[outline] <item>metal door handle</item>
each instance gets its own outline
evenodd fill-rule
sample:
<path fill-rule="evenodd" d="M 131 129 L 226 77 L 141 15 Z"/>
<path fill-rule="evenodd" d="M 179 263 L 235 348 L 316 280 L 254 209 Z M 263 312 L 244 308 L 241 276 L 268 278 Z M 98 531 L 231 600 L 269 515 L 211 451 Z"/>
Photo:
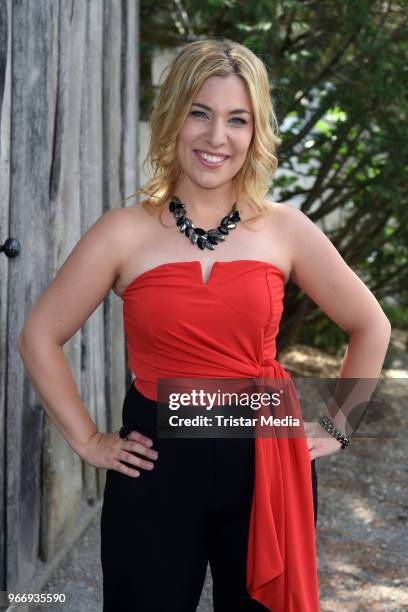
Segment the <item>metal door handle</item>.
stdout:
<path fill-rule="evenodd" d="M 13 258 L 19 255 L 20 251 L 20 244 L 18 240 L 14 238 L 10 238 L 6 239 L 3 245 L 0 245 L 0 252 L 4 252 L 7 257 L 12 258 Z"/>

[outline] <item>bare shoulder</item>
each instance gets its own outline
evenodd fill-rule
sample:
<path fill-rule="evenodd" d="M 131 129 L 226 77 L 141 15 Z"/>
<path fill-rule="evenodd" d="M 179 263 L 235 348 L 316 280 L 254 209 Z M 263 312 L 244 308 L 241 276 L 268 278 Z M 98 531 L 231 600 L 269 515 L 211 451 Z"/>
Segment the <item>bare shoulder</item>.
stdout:
<path fill-rule="evenodd" d="M 124 207 L 112 209 L 105 213 L 99 220 L 106 219 L 107 224 L 111 224 L 112 231 L 116 231 L 123 232 L 123 237 L 130 235 L 134 236 L 134 231 L 138 232 L 142 235 L 147 226 L 152 223 L 153 213 L 149 214 L 144 206 L 142 206 L 142 202 L 136 204 Z"/>
<path fill-rule="evenodd" d="M 263 200 L 268 210 L 266 217 L 267 229 L 268 249 L 274 248 L 273 258 L 281 269 L 285 272 L 287 279 L 291 278 L 293 266 L 293 259 L 291 234 L 293 226 L 291 211 L 287 209 L 293 208 L 287 204 L 276 202 L 269 200 Z"/>
<path fill-rule="evenodd" d="M 287 225 L 294 225 L 292 224 L 302 223 L 303 219 L 308 220 L 306 216 L 298 209 L 295 206 L 285 202 L 276 202 L 269 200 L 265 200 L 265 203 L 268 207 L 270 211 L 270 217 L 276 222 L 283 228 Z"/>
<path fill-rule="evenodd" d="M 156 218 L 157 212 L 144 207 L 141 201 L 137 204 L 119 208 L 112 209 L 105 213 L 97 222 L 105 231 L 105 237 L 112 240 L 112 244 L 118 252 L 116 254 L 120 261 L 118 266 L 121 267 L 122 262 L 126 260 L 138 244 L 142 244 L 146 236 L 153 231 L 157 222 Z"/>
<path fill-rule="evenodd" d="M 292 263 L 291 277 L 294 283 L 319 306 L 326 315 L 343 330 L 348 333 L 362 329 L 374 321 L 376 325 L 388 325 L 386 318 L 375 297 L 345 260 L 326 234 L 310 219 L 301 210 L 290 204 L 284 204 L 279 207 L 281 214 L 281 227 L 287 237 Z"/>
<path fill-rule="evenodd" d="M 303 289 L 308 289 L 309 275 L 305 275 L 305 257 L 310 263 L 313 259 L 315 266 L 322 256 L 330 254 L 338 260 L 340 256 L 328 238 L 320 228 L 304 213 L 294 205 L 287 202 L 278 203 L 272 202 L 273 215 L 278 226 L 280 235 L 284 238 L 288 255 L 291 261 L 291 279 Z M 316 276 L 319 270 L 316 269 Z"/>
<path fill-rule="evenodd" d="M 130 207 L 110 209 L 94 221 L 75 245 L 48 286 L 31 309 L 23 326 L 22 333 L 26 337 L 28 333 L 37 333 L 42 337 L 51 337 L 62 346 L 82 326 L 108 294 L 117 279 L 123 260 L 136 236 L 142 235 L 137 233 L 142 223 L 138 224 L 139 211 Z"/>
<path fill-rule="evenodd" d="M 286 224 L 290 223 L 290 210 L 294 210 L 294 207 L 288 204 L 284 203 L 276 202 L 266 199 L 265 198 L 264 203 L 268 211 L 266 217 L 271 223 L 275 227 L 279 227 L 279 229 L 283 229 Z"/>
<path fill-rule="evenodd" d="M 310 240 L 318 243 L 325 239 L 325 235 L 302 211 L 292 204 L 284 202 L 274 202 L 266 200 L 265 202 L 269 208 L 270 212 L 269 217 L 271 223 L 271 227 L 275 237 L 279 239 L 280 248 L 283 250 L 290 265 L 292 280 L 296 275 L 296 260 L 298 259 L 301 248 L 305 245 L 311 246 Z"/>

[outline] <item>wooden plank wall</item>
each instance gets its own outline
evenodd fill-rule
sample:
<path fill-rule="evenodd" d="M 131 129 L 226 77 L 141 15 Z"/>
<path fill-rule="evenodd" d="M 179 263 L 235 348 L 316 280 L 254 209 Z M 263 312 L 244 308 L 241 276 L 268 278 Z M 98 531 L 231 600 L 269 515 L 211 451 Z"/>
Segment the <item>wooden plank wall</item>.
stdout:
<path fill-rule="evenodd" d="M 35 2 L 31 0 L 0 0 L 0 243 L 12 235 L 21 242 L 21 254 L 12 260 L 0 255 L 0 590 L 21 590 L 75 535 L 79 514 L 84 503 L 91 506 L 102 497 L 105 472 L 83 463 L 74 453 L 43 410 L 26 375 L 17 347 L 17 338 L 30 308 L 51 280 L 83 233 L 108 209 L 125 205 L 121 200 L 138 189 L 138 4 L 137 0 L 58 0 Z M 129 374 L 126 369 L 121 300 L 111 292 L 82 328 L 63 348 L 83 400 L 101 432 L 120 427 L 122 404 Z"/>

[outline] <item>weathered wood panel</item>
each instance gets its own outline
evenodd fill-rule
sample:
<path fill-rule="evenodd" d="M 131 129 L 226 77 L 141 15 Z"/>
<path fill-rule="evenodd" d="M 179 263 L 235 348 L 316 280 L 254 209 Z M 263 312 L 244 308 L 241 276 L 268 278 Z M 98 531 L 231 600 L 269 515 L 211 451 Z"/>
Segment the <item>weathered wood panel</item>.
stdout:
<path fill-rule="evenodd" d="M 84 56 L 86 33 L 85 7 L 83 3 L 62 2 L 54 4 L 55 14 L 49 16 L 55 36 L 55 53 L 48 60 L 49 72 L 54 75 L 56 86 L 53 90 L 51 115 L 54 120 L 50 137 L 52 144 L 52 163 L 49 168 L 48 183 L 53 186 L 45 205 L 48 210 L 50 227 L 49 240 L 52 250 L 50 260 L 52 278 L 81 236 L 81 174 L 80 151 L 82 100 L 82 83 L 84 79 Z M 47 562 L 57 553 L 64 540 L 75 527 L 75 518 L 78 512 L 82 491 L 82 469 L 80 460 L 65 442 L 51 420 L 47 417 L 44 424 L 44 439 L 48 443 L 43 445 L 43 474 L 40 555 L 42 561 Z M 64 352 L 70 364 L 79 390 L 82 396 L 81 377 L 81 330 L 64 347 Z"/>
<path fill-rule="evenodd" d="M 0 239 L 1 245 L 9 236 L 9 192 L 10 170 L 9 158 L 10 154 L 10 110 L 11 96 L 9 63 L 7 59 L 10 55 L 10 38 L 8 34 L 8 1 L 0 0 Z M 9 259 L 0 253 L 0 526 L 5 525 L 6 517 L 5 491 L 6 481 L 6 468 L 4 451 L 6 440 L 6 389 L 7 313 L 8 302 L 7 295 Z M 5 590 L 6 572 L 6 531 L 0 527 L 0 590 Z"/>
<path fill-rule="evenodd" d="M 103 12 L 103 3 L 84 4 L 86 27 L 86 36 L 82 85 L 82 104 L 80 142 L 80 164 L 82 176 L 87 180 L 81 180 L 81 222 L 82 234 L 103 212 L 103 130 L 101 129 L 103 117 L 103 36 L 104 29 Z M 100 430 L 106 431 L 106 409 L 104 384 L 105 372 L 105 356 L 104 309 L 99 307 L 83 327 L 81 350 L 82 348 L 81 380 L 82 398 L 92 418 Z M 93 503 L 98 497 L 98 487 L 97 483 L 99 471 L 84 462 L 83 470 L 84 494 L 88 502 Z M 117 120 L 120 126 L 120 114 Z M 97 416 L 97 405 L 100 410 Z"/>
<path fill-rule="evenodd" d="M 41 458 L 44 412 L 25 374 L 16 345 L 16 339 L 22 327 L 27 310 L 37 298 L 49 280 L 51 257 L 48 227 L 49 173 L 52 163 L 52 142 L 56 77 L 55 67 L 57 34 L 54 30 L 57 4 L 39 2 L 33 12 L 32 3 L 22 0 L 9 3 L 9 34 L 11 38 L 11 132 L 12 144 L 10 156 L 10 233 L 20 240 L 22 248 L 19 257 L 11 261 L 9 267 L 8 303 L 19 307 L 8 307 L 7 389 L 7 589 L 15 589 L 31 577 L 38 553 L 41 495 Z"/>
<path fill-rule="evenodd" d="M 104 99 L 103 113 L 104 135 L 106 142 L 104 149 L 104 181 L 103 186 L 105 210 L 109 208 L 109 202 L 117 203 L 121 198 L 122 178 L 120 156 L 122 137 L 118 120 L 118 111 L 121 107 L 122 99 L 120 93 L 122 77 L 118 62 L 121 52 L 121 46 L 117 34 L 123 35 L 121 19 L 122 5 L 107 2 L 105 6 L 104 15 L 104 68 L 103 77 Z M 107 361 L 107 397 L 110 420 L 108 424 L 110 429 L 118 429 L 118 407 L 123 396 L 123 390 L 124 380 L 123 376 L 124 368 L 116 359 Z M 123 339 L 121 313 L 117 296 L 112 295 L 107 299 L 105 317 L 105 329 L 107 342 L 112 348 L 112 355 L 122 353 Z"/>
<path fill-rule="evenodd" d="M 0 520 L 5 513 L 6 533 L 0 535 L 0 569 L 4 576 L 2 590 L 20 589 L 74 536 L 80 504 L 84 499 L 92 504 L 102 495 L 105 473 L 81 462 L 45 413 L 28 380 L 17 347 L 17 338 L 30 308 L 51 280 L 81 236 L 105 210 L 123 205 L 121 200 L 138 188 L 138 3 L 133 0 L 91 0 L 84 2 L 65 0 L 39 2 L 0 0 L 0 97 L 1 154 L 0 159 L 1 223 L 11 221 L 1 239 L 11 234 L 21 241 L 21 256 L 11 261 L 0 260 L 0 327 L 8 332 L 0 337 L 0 356 L 4 356 L 0 366 L 0 443 L 7 444 L 6 462 L 7 480 L 6 508 L 0 507 Z M 126 371 L 121 299 L 111 293 L 64 348 L 82 399 L 100 431 L 119 428 L 126 381 Z M 5 81 L 3 65 L 10 69 L 9 84 Z"/>

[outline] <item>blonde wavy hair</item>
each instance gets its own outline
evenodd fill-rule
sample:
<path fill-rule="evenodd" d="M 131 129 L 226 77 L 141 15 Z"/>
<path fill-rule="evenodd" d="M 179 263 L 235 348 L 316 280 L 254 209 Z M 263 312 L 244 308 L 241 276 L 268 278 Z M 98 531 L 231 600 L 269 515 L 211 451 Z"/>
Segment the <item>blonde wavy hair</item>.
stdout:
<path fill-rule="evenodd" d="M 214 76 L 226 77 L 233 74 L 240 77 L 246 85 L 251 101 L 254 119 L 254 131 L 245 161 L 239 172 L 233 179 L 233 189 L 238 209 L 243 195 L 258 214 L 245 220 L 255 220 L 269 211 L 264 199 L 269 189 L 269 179 L 275 174 L 278 164 L 276 149 L 281 140 L 278 136 L 279 130 L 271 95 L 267 68 L 261 59 L 245 46 L 226 38 L 208 38 L 192 42 L 186 45 L 162 72 L 165 79 L 155 100 L 149 121 L 150 143 L 147 155 L 143 163 L 143 169 L 148 162 L 153 170 L 150 180 L 131 196 L 143 193 L 149 197 L 141 204 L 146 208 L 163 206 L 170 201 L 182 169 L 176 155 L 177 137 L 196 95 L 207 78 Z"/>

